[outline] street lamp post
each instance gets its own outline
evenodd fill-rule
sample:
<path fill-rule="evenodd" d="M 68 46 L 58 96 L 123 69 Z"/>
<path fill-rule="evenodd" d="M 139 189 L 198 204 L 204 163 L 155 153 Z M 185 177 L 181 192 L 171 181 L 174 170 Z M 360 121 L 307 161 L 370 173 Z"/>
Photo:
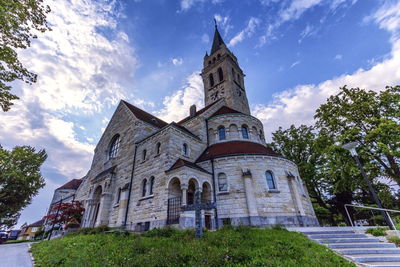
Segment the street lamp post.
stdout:
<path fill-rule="evenodd" d="M 375 202 L 378 206 L 379 208 L 383 209 L 382 203 L 381 202 L 378 196 L 375 191 L 371 182 L 368 178 L 364 170 L 364 168 L 361 162 L 357 153 L 356 148 L 358 146 L 358 142 L 353 142 L 342 145 L 342 148 L 349 150 L 352 156 L 355 160 L 359 168 L 364 179 L 368 186 L 370 192 Z M 386 211 L 381 211 L 381 213 L 390 229 L 391 230 L 395 230 L 393 223 L 389 215 Z"/>

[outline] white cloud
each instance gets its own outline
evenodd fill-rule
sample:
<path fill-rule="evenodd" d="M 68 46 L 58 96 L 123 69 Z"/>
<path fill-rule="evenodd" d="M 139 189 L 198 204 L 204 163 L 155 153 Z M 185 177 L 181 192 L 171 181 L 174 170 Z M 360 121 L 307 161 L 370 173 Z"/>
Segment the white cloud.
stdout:
<path fill-rule="evenodd" d="M 229 43 L 228 46 L 234 46 L 238 43 L 242 41 L 247 37 L 251 37 L 254 33 L 256 28 L 261 22 L 261 20 L 257 18 L 253 17 L 252 16 L 249 20 L 247 25 L 246 28 L 241 31 L 232 38 Z"/>
<path fill-rule="evenodd" d="M 392 33 L 392 50 L 390 56 L 384 60 L 375 64 L 370 70 L 360 69 L 349 75 L 342 75 L 322 82 L 318 84 L 299 85 L 292 89 L 276 94 L 272 103 L 264 105 L 256 105 L 252 111 L 253 115 L 257 117 L 263 122 L 267 135 L 276 130 L 280 126 L 286 128 L 293 124 L 297 125 L 304 124 L 312 124 L 315 111 L 329 96 L 338 93 L 340 87 L 346 85 L 349 87 L 358 87 L 370 90 L 378 91 L 384 89 L 386 85 L 396 85 L 400 84 L 400 40 L 397 34 L 400 28 L 400 4 L 385 5 L 374 14 L 371 18 L 383 29 L 385 29 Z"/>
<path fill-rule="evenodd" d="M 303 39 L 304 39 L 315 34 L 317 31 L 314 26 L 313 26 L 309 24 L 308 23 L 304 30 L 300 33 L 300 38 L 298 42 L 301 43 Z"/>
<path fill-rule="evenodd" d="M 203 83 L 198 71 L 196 71 L 186 78 L 187 83 L 182 89 L 175 92 L 170 96 L 165 97 L 163 101 L 164 108 L 157 113 L 160 118 L 166 121 L 173 121 L 177 122 L 189 115 L 189 110 L 190 106 L 194 104 L 198 107 L 202 107 L 204 104 L 203 100 L 204 98 Z"/>
<path fill-rule="evenodd" d="M 321 3 L 322 0 L 293 0 L 288 8 L 282 10 L 280 14 L 281 22 L 285 22 L 285 21 L 298 19 L 306 10 L 311 8 Z"/>
<path fill-rule="evenodd" d="M 208 34 L 203 34 L 201 38 L 202 43 L 208 44 L 210 40 L 210 39 Z"/>
<path fill-rule="evenodd" d="M 127 34 L 118 30 L 116 18 L 122 16 L 114 5 L 115 3 L 96 2 L 81 0 L 49 0 L 45 2 L 52 8 L 48 18 L 53 31 L 38 34 L 38 39 L 33 40 L 30 48 L 20 52 L 21 60 L 26 67 L 38 74 L 38 82 L 32 85 L 17 83 L 14 87 L 19 93 L 20 98 L 10 110 L 0 116 L 0 144 L 9 149 L 17 145 L 27 144 L 40 149 L 45 149 L 49 156 L 43 166 L 42 171 L 48 184 L 39 197 L 35 198 L 32 205 L 24 210 L 21 220 L 31 222 L 41 218 L 52 197 L 52 189 L 73 178 L 80 178 L 88 171 L 92 158 L 94 148 L 89 138 L 83 141 L 76 135 L 75 130 L 84 131 L 86 136 L 91 126 L 86 124 L 104 116 L 128 93 L 123 89 L 134 84 L 133 75 L 138 63 Z M 134 98 L 130 100 L 135 104 L 154 106 L 153 103 Z M 98 26 L 108 30 L 107 38 L 98 32 Z M 72 117 L 78 118 L 73 123 Z"/>
<path fill-rule="evenodd" d="M 181 58 L 175 58 L 171 59 L 171 60 L 173 64 L 173 65 L 178 66 L 182 65 L 183 63 L 183 59 Z"/>
<path fill-rule="evenodd" d="M 223 34 L 225 37 L 232 28 L 233 30 L 233 25 L 230 24 L 230 17 L 228 16 L 223 16 L 219 14 L 215 14 L 214 17 L 215 21 L 216 20 L 218 27 L 218 28 L 223 30 Z"/>
<path fill-rule="evenodd" d="M 181 0 L 180 3 L 180 10 L 177 11 L 179 12 L 186 11 L 190 9 L 196 5 L 199 4 L 205 3 L 208 0 Z M 214 4 L 219 4 L 223 2 L 225 0 L 211 0 L 211 3 Z"/>
<path fill-rule="evenodd" d="M 299 59 L 298 61 L 293 62 L 290 67 L 291 68 L 292 68 L 299 64 L 300 63 Z"/>
<path fill-rule="evenodd" d="M 334 58 L 336 60 L 340 60 L 344 57 L 340 54 L 337 54 Z"/>

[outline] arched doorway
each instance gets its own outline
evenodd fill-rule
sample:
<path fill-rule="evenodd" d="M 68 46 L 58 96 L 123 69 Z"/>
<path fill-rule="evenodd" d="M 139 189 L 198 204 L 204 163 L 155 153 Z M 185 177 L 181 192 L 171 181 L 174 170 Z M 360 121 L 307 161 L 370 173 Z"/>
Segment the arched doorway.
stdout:
<path fill-rule="evenodd" d="M 180 180 L 176 177 L 170 181 L 170 182 L 168 186 L 168 196 L 167 217 L 167 224 L 175 224 L 179 223 L 180 213 L 181 213 L 182 193 Z"/>
<path fill-rule="evenodd" d="M 93 210 L 91 219 L 89 227 L 95 227 L 98 217 L 100 206 L 102 191 L 102 187 L 99 185 L 95 190 L 93 194 L 92 201 L 92 208 Z"/>
<path fill-rule="evenodd" d="M 204 203 L 208 203 L 212 202 L 212 195 L 210 183 L 204 182 L 202 186 L 201 202 Z M 204 213 L 204 223 L 206 228 L 208 229 L 212 229 L 212 211 L 208 210 L 205 210 Z"/>
<path fill-rule="evenodd" d="M 195 193 L 198 188 L 199 188 L 197 180 L 196 180 L 193 178 L 189 180 L 187 192 L 187 204 L 190 205 L 195 203 Z"/>

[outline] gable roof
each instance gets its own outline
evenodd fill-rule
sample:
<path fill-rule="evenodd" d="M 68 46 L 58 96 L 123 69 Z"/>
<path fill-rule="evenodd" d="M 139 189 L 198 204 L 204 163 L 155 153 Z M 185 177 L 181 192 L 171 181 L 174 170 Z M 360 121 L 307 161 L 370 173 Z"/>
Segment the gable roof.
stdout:
<path fill-rule="evenodd" d="M 42 219 L 31 224 L 26 227 L 39 227 L 43 225 L 45 221 L 45 220 L 43 217 Z"/>
<path fill-rule="evenodd" d="M 245 154 L 250 155 L 263 155 L 278 156 L 282 156 L 271 149 L 261 144 L 247 141 L 232 141 L 228 142 L 219 143 L 209 146 L 200 156 L 196 161 L 197 162 L 208 160 L 212 158 L 217 158 L 226 156 L 241 155 Z"/>
<path fill-rule="evenodd" d="M 142 110 L 123 100 L 121 100 L 129 109 L 134 115 L 136 117 L 141 120 L 150 124 L 158 128 L 161 128 L 169 124 L 166 122 Z"/>
<path fill-rule="evenodd" d="M 56 188 L 59 189 L 76 189 L 74 190 L 78 189 L 78 188 L 82 182 L 82 179 L 73 179 L 71 180 L 65 184 L 60 187 Z"/>
<path fill-rule="evenodd" d="M 234 113 L 241 114 L 245 114 L 243 113 L 226 106 L 223 106 L 213 114 L 209 117 L 217 116 L 215 115 L 230 114 L 236 114 Z"/>
<path fill-rule="evenodd" d="M 218 100 L 212 103 L 201 109 L 194 114 L 194 116 L 188 116 L 181 120 L 182 121 L 180 121 L 176 123 L 180 125 L 182 124 L 193 118 L 194 118 L 200 115 L 206 111 L 221 100 L 221 99 Z"/>
<path fill-rule="evenodd" d="M 167 172 L 171 171 L 175 169 L 177 169 L 184 166 L 196 169 L 203 172 L 210 173 L 196 164 L 188 161 L 181 158 L 180 158 L 171 166 L 172 167 L 165 172 Z"/>

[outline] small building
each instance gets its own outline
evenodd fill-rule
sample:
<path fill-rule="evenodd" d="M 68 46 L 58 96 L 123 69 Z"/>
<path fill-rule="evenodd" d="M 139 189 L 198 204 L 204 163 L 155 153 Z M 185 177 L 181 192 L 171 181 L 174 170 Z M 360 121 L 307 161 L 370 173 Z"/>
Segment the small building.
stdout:
<path fill-rule="evenodd" d="M 31 224 L 26 226 L 21 227 L 21 231 L 18 237 L 18 240 L 33 240 L 37 231 L 44 225 L 45 220 L 43 217 L 42 219 Z"/>

